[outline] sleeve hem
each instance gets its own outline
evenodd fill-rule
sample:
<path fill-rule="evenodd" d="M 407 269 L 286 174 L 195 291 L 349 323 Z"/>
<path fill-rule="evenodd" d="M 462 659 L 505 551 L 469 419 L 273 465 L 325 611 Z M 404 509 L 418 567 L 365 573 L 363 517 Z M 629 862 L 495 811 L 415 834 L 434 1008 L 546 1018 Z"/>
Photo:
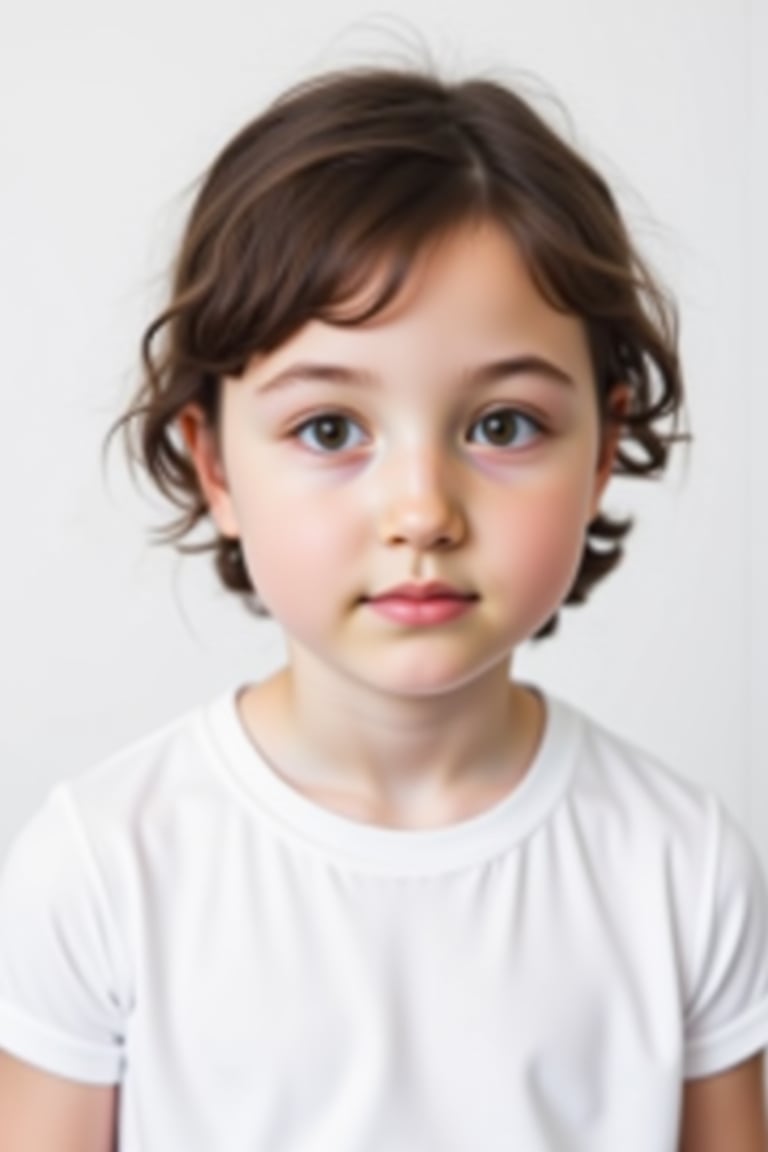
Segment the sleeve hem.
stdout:
<path fill-rule="evenodd" d="M 120 1083 L 123 1074 L 124 1056 L 122 1046 L 109 1048 L 73 1038 L 16 1011 L 0 1003 L 0 1048 L 12 1055 L 43 1070 L 66 1078 L 89 1083 L 106 1085 Z"/>
<path fill-rule="evenodd" d="M 768 1047 L 768 996 L 745 1015 L 709 1036 L 694 1040 L 686 1049 L 683 1079 L 694 1079 L 714 1074 L 727 1069 Z"/>

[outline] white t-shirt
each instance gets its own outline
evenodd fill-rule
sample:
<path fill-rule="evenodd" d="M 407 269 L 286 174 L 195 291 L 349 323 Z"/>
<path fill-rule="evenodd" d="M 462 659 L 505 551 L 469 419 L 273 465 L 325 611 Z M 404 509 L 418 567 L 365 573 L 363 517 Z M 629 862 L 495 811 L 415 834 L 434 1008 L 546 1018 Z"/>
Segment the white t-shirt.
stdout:
<path fill-rule="evenodd" d="M 768 1045 L 768 902 L 756 854 L 718 800 L 550 696 L 543 742 L 525 779 L 505 799 L 478 816 L 440 829 L 400 830 L 363 824 L 324 809 L 293 789 L 261 757 L 241 724 L 233 689 L 55 789 L 13 843 L 0 878 L 0 1046 L 41 1068 L 81 1081 L 120 1084 L 120 1152 L 509 1152 L 673 1152 L 677 1145 L 683 1079 L 721 1071 Z"/>

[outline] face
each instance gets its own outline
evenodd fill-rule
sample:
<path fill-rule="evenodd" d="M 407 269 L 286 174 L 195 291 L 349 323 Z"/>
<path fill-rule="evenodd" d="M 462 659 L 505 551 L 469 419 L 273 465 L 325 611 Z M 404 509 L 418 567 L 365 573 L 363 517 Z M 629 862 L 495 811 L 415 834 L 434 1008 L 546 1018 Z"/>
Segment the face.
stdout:
<path fill-rule="evenodd" d="M 220 460 L 195 408 L 180 421 L 217 526 L 224 535 L 240 537 L 247 568 L 261 600 L 284 629 L 295 673 L 303 662 L 388 693 L 423 696 L 452 690 L 508 662 L 511 651 L 552 616 L 569 590 L 581 560 L 586 527 L 594 515 L 611 467 L 612 444 L 601 432 L 586 332 L 580 320 L 552 310 L 535 288 L 512 239 L 492 223 L 466 225 L 424 252 L 399 298 L 365 326 L 344 328 L 313 320 L 276 351 L 253 360 L 241 378 L 224 380 Z M 398 584 L 434 582 L 450 585 L 468 597 L 458 614 L 425 608 L 421 620 L 371 601 Z"/>

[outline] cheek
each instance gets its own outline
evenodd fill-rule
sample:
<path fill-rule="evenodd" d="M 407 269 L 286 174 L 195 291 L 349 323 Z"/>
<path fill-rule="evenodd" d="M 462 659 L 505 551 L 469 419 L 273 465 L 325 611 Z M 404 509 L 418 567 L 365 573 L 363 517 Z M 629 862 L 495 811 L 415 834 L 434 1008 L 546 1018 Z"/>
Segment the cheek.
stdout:
<path fill-rule="evenodd" d="M 577 482 L 571 486 L 553 485 L 550 489 L 539 492 L 536 497 L 521 500 L 509 517 L 503 548 L 508 578 L 521 590 L 525 589 L 540 608 L 540 614 L 546 616 L 559 605 L 570 589 L 579 567 L 583 551 L 589 504 L 588 495 Z"/>
<path fill-rule="evenodd" d="M 310 608 L 314 590 L 321 596 L 331 576 L 337 581 L 346 564 L 354 559 L 350 536 L 352 529 L 349 519 L 332 514 L 324 502 L 313 500 L 306 493 L 294 500 L 288 493 L 279 498 L 272 487 L 270 503 L 262 506 L 250 501 L 241 501 L 239 514 L 243 551 L 252 582 L 263 602 L 277 619 L 295 620 Z"/>

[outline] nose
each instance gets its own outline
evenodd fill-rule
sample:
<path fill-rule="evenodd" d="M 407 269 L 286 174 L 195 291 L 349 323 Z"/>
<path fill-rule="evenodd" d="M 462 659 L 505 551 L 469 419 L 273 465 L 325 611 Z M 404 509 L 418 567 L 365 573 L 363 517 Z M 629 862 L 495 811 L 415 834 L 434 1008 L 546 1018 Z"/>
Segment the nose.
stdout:
<path fill-rule="evenodd" d="M 383 508 L 380 520 L 380 535 L 383 542 L 389 545 L 406 544 L 420 551 L 438 548 L 451 548 L 456 546 L 466 537 L 467 525 L 462 503 L 458 495 L 456 478 L 449 475 L 449 468 L 439 453 L 420 450 L 392 462 L 388 475 L 384 480 Z"/>

